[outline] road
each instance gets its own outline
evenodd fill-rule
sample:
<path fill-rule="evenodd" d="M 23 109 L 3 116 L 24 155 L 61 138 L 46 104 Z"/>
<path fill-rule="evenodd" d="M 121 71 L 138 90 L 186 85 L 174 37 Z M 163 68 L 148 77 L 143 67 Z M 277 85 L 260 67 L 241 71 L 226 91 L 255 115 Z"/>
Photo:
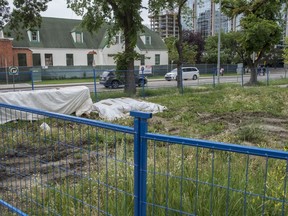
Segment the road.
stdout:
<path fill-rule="evenodd" d="M 90 83 L 85 83 L 61 84 L 45 85 L 36 83 L 34 86 L 34 90 L 57 88 L 71 86 L 87 86 L 91 92 L 95 92 L 94 83 L 92 82 Z M 205 84 L 212 85 L 219 83 L 216 76 L 213 81 L 213 77 L 201 77 L 197 80 L 183 80 L 183 85 L 184 87 L 204 85 Z M 144 88 L 151 88 L 174 87 L 178 86 L 176 81 L 167 81 L 163 79 L 148 79 L 148 84 Z M 0 92 L 17 91 L 25 91 L 32 90 L 32 86 L 24 83 L 25 84 L 14 84 L 16 85 L 11 84 L 7 85 L 5 84 L 0 85 Z M 238 76 L 221 76 L 219 80 L 220 83 L 239 83 L 239 84 L 248 82 L 250 78 L 250 75 L 243 76 L 243 82 L 242 78 L 239 74 Z M 269 73 L 269 80 L 278 79 L 282 78 L 286 75 L 283 73 Z M 96 86 L 96 92 L 113 91 L 110 89 L 108 89 L 101 85 L 97 83 Z M 258 81 L 266 81 L 268 76 L 258 76 Z"/>

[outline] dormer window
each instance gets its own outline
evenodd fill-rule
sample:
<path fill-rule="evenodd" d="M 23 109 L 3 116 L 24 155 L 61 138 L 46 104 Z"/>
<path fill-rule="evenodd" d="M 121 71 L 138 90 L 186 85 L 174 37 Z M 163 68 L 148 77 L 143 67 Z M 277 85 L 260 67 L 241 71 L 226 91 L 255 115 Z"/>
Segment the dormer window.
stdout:
<path fill-rule="evenodd" d="M 124 41 L 125 39 L 123 34 L 119 33 L 120 34 L 115 35 L 114 40 L 114 44 L 120 44 L 124 43 Z"/>
<path fill-rule="evenodd" d="M 40 42 L 40 38 L 39 31 L 35 30 L 30 30 L 32 31 L 28 31 L 28 35 L 30 43 L 31 42 Z"/>
<path fill-rule="evenodd" d="M 80 32 L 76 32 L 76 43 L 83 43 L 83 34 Z"/>
<path fill-rule="evenodd" d="M 145 44 L 147 45 L 151 45 L 151 37 L 149 36 L 145 36 Z"/>
<path fill-rule="evenodd" d="M 151 36 L 144 35 L 140 36 L 140 37 L 142 41 L 145 45 L 151 45 Z"/>
<path fill-rule="evenodd" d="M 81 32 L 75 31 L 71 33 L 74 41 L 76 43 L 83 43 L 83 32 Z"/>

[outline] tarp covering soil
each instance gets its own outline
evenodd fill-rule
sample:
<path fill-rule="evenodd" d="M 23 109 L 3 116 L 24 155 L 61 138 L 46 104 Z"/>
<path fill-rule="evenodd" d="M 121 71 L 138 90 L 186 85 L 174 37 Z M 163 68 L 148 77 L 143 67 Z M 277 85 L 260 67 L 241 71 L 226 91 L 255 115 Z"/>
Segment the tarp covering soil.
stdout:
<path fill-rule="evenodd" d="M 43 90 L 28 91 L 8 92 L 0 94 L 0 103 L 38 109 L 57 113 L 66 114 L 70 114 L 75 113 L 77 117 L 85 113 L 89 114 L 93 103 L 90 94 L 89 88 L 84 86 L 78 86 L 76 87 L 69 87 L 53 89 Z M 13 111 L 6 109 L 0 109 L 0 124 L 2 124 L 19 119 L 26 120 L 33 120 L 33 113 L 23 112 L 13 110 Z M 34 115 L 34 119 L 39 119 L 39 116 Z"/>
<path fill-rule="evenodd" d="M 93 104 L 92 111 L 95 111 L 99 113 L 99 117 L 110 121 L 120 118 L 124 118 L 129 116 L 131 110 L 132 111 L 138 111 L 149 112 L 153 113 L 162 112 L 167 109 L 165 106 L 162 106 L 154 103 L 128 98 L 117 98 L 115 99 L 109 99 L 103 100 Z"/>

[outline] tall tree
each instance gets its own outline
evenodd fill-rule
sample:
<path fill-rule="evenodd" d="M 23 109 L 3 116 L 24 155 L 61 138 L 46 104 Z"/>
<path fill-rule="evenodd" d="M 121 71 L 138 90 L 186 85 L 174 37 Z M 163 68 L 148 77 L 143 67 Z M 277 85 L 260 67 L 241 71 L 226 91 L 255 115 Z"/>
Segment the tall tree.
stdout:
<path fill-rule="evenodd" d="M 183 85 L 182 78 L 182 73 L 181 73 L 183 62 L 183 39 L 182 20 L 181 18 L 182 12 L 187 5 L 187 0 L 149 0 L 149 8 L 150 12 L 154 15 L 159 15 L 162 10 L 169 10 L 176 13 L 179 32 L 178 40 L 176 40 L 175 45 L 177 49 L 178 54 L 177 69 L 177 77 L 179 78 L 177 81 L 177 87 L 182 89 Z"/>
<path fill-rule="evenodd" d="M 285 47 L 283 52 L 284 64 L 287 65 L 288 65 L 288 47 Z M 288 37 L 285 38 L 285 43 L 283 44 L 287 45 L 288 43 Z"/>
<path fill-rule="evenodd" d="M 187 42 L 183 42 L 183 63 L 188 64 L 195 64 L 197 52 L 197 46 Z M 167 37 L 169 38 L 165 38 L 165 43 L 168 49 L 169 62 L 177 64 L 178 62 L 178 54 L 176 46 L 175 46 L 177 39 L 176 37 Z"/>
<path fill-rule="evenodd" d="M 7 0 L 0 0 L 0 29 L 1 31 L 3 27 L 9 20 L 10 9 L 9 4 Z"/>
<path fill-rule="evenodd" d="M 228 64 L 234 63 L 232 64 L 238 63 L 244 60 L 240 57 L 242 53 L 242 50 L 237 41 L 237 39 L 240 35 L 239 32 L 231 32 L 227 33 L 221 33 L 221 52 L 220 56 L 221 60 L 220 62 Z M 211 36 L 206 39 L 205 48 L 203 59 L 205 62 L 210 63 L 217 63 L 218 53 L 218 35 L 214 36 Z"/>
<path fill-rule="evenodd" d="M 0 0 L 0 29 L 3 29 L 3 27 L 9 20 L 9 25 L 11 29 L 12 30 L 17 33 L 18 37 L 20 34 L 21 29 L 30 29 L 41 26 L 41 18 L 40 13 L 47 10 L 47 3 L 51 1 L 52 0 L 25 0 L 27 1 L 19 0 L 13 0 L 14 6 L 15 7 L 12 12 L 8 1 L 9 0 Z"/>
<path fill-rule="evenodd" d="M 142 0 L 127 0 L 123 1 L 115 0 L 68 0 L 69 6 L 79 15 L 83 16 L 83 25 L 91 32 L 96 30 L 104 23 L 108 23 L 110 27 L 109 32 L 109 38 L 120 31 L 122 31 L 124 35 L 124 43 L 125 45 L 124 52 L 118 56 L 116 60 L 118 64 L 121 64 L 121 69 L 125 69 L 125 83 L 126 83 L 124 91 L 129 94 L 135 94 L 136 92 L 134 69 L 134 59 L 138 56 L 134 50 L 136 46 L 137 40 L 137 35 L 139 31 L 143 29 L 142 23 L 142 19 L 140 15 L 140 11 L 142 8 Z"/>
<path fill-rule="evenodd" d="M 117 63 L 121 63 L 123 70 L 123 65 L 126 65 L 125 79 L 126 83 L 124 91 L 129 94 L 136 94 L 136 89 L 134 75 L 134 60 L 137 56 L 134 50 L 136 46 L 138 32 L 142 30 L 142 19 L 140 14 L 142 7 L 142 0 L 127 0 L 123 1 L 115 0 L 67 0 L 67 5 L 79 15 L 83 16 L 83 26 L 91 32 L 95 32 L 100 28 L 102 24 L 107 23 L 109 27 L 108 31 L 109 35 L 108 39 L 111 39 L 113 35 L 121 31 L 124 36 L 124 41 L 125 47 L 123 52 L 116 61 Z M 47 3 L 53 0 L 14 0 L 14 4 L 15 8 L 11 15 L 10 26 L 14 29 L 30 29 L 41 24 L 41 19 L 40 12 L 47 10 Z M 7 8 L 7 0 L 0 0 L 0 11 L 3 8 Z"/>
<path fill-rule="evenodd" d="M 282 31 L 281 24 L 282 20 L 281 13 L 283 7 L 283 3 L 287 3 L 287 0 L 249 0 L 251 1 L 243 0 L 222 0 L 222 10 L 227 16 L 234 17 L 238 15 L 242 16 L 240 23 L 241 31 L 240 29 L 241 34 L 239 38 L 238 37 L 238 42 L 243 49 L 243 57 L 251 70 L 251 75 L 249 83 L 253 85 L 257 83 L 257 78 L 256 65 L 259 63 L 265 52 L 269 51 L 273 45 L 277 44 L 280 40 L 282 35 Z M 215 2 L 219 2 L 219 0 L 215 0 Z"/>
<path fill-rule="evenodd" d="M 195 62 L 197 63 L 201 63 L 202 53 L 203 55 L 205 42 L 204 40 L 200 33 L 191 31 L 189 30 L 183 30 L 183 42 L 185 42 L 191 46 L 193 46 L 196 50 L 196 57 Z"/>

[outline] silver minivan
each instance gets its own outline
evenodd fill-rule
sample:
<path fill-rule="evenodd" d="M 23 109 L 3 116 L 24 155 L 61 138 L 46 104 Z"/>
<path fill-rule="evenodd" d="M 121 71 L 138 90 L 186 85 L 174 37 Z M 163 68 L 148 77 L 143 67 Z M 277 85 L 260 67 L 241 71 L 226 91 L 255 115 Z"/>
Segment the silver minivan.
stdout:
<path fill-rule="evenodd" d="M 186 80 L 190 79 L 195 80 L 199 78 L 199 72 L 198 68 L 194 67 L 182 67 L 182 77 L 185 81 Z M 171 71 L 165 74 L 165 78 L 167 81 L 176 80 L 177 80 L 177 68 L 176 68 Z"/>

